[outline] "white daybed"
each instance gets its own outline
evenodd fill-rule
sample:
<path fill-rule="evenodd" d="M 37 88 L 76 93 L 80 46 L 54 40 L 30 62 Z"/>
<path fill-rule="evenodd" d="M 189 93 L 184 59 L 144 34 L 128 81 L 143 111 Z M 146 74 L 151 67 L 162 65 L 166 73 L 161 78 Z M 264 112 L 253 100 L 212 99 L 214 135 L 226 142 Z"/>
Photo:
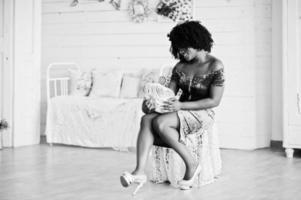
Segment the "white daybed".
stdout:
<path fill-rule="evenodd" d="M 48 66 L 47 75 L 47 116 L 46 133 L 47 143 L 51 144 L 55 143 L 73 145 L 88 147 L 110 147 L 121 150 L 122 149 L 135 146 L 140 123 L 140 119 L 143 114 L 141 110 L 142 98 L 129 98 L 99 97 L 73 96 L 69 95 L 70 84 L 70 78 L 67 73 L 69 68 L 79 69 L 79 66 L 73 63 L 53 63 Z"/>

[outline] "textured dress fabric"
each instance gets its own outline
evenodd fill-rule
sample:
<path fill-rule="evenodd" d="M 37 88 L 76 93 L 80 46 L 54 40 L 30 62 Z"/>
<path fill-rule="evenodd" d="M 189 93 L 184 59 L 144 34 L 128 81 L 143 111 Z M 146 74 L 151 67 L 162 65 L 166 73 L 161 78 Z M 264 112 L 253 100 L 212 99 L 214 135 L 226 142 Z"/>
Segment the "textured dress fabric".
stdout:
<path fill-rule="evenodd" d="M 204 109 L 200 110 L 184 110 L 176 111 L 180 121 L 179 141 L 187 146 L 196 161 L 200 163 L 202 168 L 201 172 L 198 176 L 195 186 L 201 186 L 213 182 L 217 176 L 221 173 L 221 161 L 217 131 L 214 125 L 215 114 L 213 109 Z M 182 93 L 179 99 L 181 101 L 194 101 L 210 97 L 209 96 L 210 86 L 223 86 L 225 81 L 223 69 L 213 71 L 204 75 L 199 75 L 189 76 L 184 73 L 173 69 L 170 79 L 178 83 L 177 84 Z M 177 153 L 173 149 L 165 147 L 154 146 L 151 157 L 152 169 L 150 173 L 151 180 L 156 183 L 169 182 L 174 186 L 177 187 L 177 181 L 183 178 L 185 171 L 185 166 L 183 161 Z"/>

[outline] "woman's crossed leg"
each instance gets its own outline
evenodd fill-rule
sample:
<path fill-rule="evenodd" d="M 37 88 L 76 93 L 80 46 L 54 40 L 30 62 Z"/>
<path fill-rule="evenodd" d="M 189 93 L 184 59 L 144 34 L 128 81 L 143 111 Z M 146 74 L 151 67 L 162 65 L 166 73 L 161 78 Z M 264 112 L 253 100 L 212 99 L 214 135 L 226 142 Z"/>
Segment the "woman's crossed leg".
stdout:
<path fill-rule="evenodd" d="M 186 171 L 184 176 L 184 180 L 189 180 L 193 175 L 196 169 L 198 164 L 197 163 L 192 156 L 191 152 L 188 149 L 184 144 L 179 141 L 180 133 L 179 135 L 180 125 L 180 121 L 176 112 L 171 112 L 173 113 L 168 113 L 160 115 L 156 117 L 152 120 L 152 125 L 153 129 L 157 132 L 161 139 L 172 148 L 180 155 L 184 162 L 186 167 Z"/>
<path fill-rule="evenodd" d="M 174 149 L 181 157 L 184 161 L 186 168 L 184 179 L 185 181 L 191 178 L 197 166 L 197 164 L 190 153 L 185 145 L 179 142 L 179 132 L 180 124 L 179 119 L 176 112 L 171 113 L 161 114 L 153 113 L 144 115 L 141 120 L 141 124 L 137 142 L 137 156 L 136 167 L 132 174 L 136 175 L 144 173 L 145 166 L 152 146 L 155 144 L 161 146 L 168 146 Z"/>
<path fill-rule="evenodd" d="M 152 123 L 153 119 L 159 115 L 156 113 L 152 113 L 150 114 L 145 114 L 142 118 L 141 117 L 140 128 L 137 141 L 136 150 L 136 158 L 136 169 L 131 173 L 135 175 L 138 174 L 144 174 L 144 171 L 148 156 L 155 139 L 154 136 L 153 132 Z"/>

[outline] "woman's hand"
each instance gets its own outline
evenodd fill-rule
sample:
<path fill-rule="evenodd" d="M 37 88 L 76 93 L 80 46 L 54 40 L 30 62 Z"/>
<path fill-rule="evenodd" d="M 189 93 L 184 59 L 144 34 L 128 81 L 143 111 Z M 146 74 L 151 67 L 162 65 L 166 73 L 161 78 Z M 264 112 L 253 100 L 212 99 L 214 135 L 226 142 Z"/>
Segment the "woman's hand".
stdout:
<path fill-rule="evenodd" d="M 148 114 L 152 112 L 155 108 L 153 104 L 150 100 L 151 99 L 145 99 L 143 102 L 142 107 L 142 111 L 146 114 Z"/>
<path fill-rule="evenodd" d="M 166 101 L 164 101 L 162 107 L 165 112 L 175 112 L 179 110 L 181 110 L 182 106 L 182 103 L 175 98 L 171 98 Z"/>

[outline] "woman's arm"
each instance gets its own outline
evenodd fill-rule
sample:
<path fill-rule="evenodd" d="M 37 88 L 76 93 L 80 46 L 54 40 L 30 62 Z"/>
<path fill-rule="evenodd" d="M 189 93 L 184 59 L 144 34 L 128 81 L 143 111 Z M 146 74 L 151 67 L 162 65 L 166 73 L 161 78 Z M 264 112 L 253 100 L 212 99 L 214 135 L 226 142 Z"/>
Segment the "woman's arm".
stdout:
<path fill-rule="evenodd" d="M 176 81 L 175 80 L 171 80 L 168 87 L 169 88 L 173 91 L 175 95 L 176 95 L 179 89 Z"/>
<path fill-rule="evenodd" d="M 168 87 L 169 88 L 174 91 L 175 96 L 176 95 L 179 89 L 178 85 L 179 79 L 179 74 L 177 72 L 181 66 L 180 62 L 178 63 L 177 63 L 174 67 L 172 71 L 172 73 Z"/>

